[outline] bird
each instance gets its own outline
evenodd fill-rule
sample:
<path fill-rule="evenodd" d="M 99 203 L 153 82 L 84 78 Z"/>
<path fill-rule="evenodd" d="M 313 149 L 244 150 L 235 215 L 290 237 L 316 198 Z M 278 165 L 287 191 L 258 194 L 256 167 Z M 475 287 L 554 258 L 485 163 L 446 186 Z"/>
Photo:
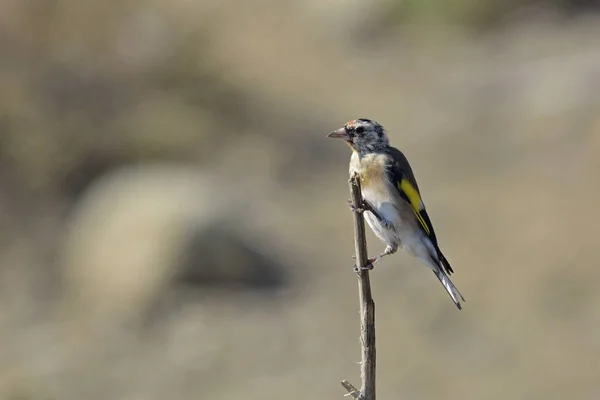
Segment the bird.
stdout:
<path fill-rule="evenodd" d="M 363 204 L 360 208 L 368 224 L 377 237 L 386 244 L 384 251 L 375 257 L 369 259 L 366 269 L 372 269 L 374 264 L 385 256 L 394 254 L 400 247 L 432 270 L 448 293 L 458 309 L 462 309 L 461 303 L 466 301 L 449 277 L 454 271 L 439 247 L 438 240 L 421 195 L 415 176 L 405 155 L 398 149 L 390 145 L 386 131 L 381 124 L 366 118 L 360 118 L 346 123 L 340 128 L 329 133 L 326 137 L 344 140 L 353 149 L 349 167 L 350 177 L 359 174 Z M 356 211 L 350 202 L 351 209 Z"/>

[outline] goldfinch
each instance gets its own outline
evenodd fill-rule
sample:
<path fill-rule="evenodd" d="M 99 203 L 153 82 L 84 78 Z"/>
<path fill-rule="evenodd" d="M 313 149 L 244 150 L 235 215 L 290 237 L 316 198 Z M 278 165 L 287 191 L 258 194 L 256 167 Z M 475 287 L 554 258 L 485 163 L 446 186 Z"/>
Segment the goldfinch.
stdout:
<path fill-rule="evenodd" d="M 420 194 L 417 182 L 408 161 L 403 153 L 390 145 L 384 128 L 378 122 L 362 118 L 347 122 L 343 127 L 330 133 L 327 137 L 345 140 L 352 150 L 349 172 L 352 177 L 356 172 L 361 180 L 362 197 L 365 203 L 363 207 L 366 221 L 377 237 L 387 245 L 384 251 L 376 257 L 369 259 L 369 269 L 384 256 L 395 253 L 400 245 L 407 252 L 418 259 L 432 270 L 448 293 L 458 309 L 462 309 L 461 302 L 465 302 L 464 298 L 448 276 L 454 271 L 440 249 L 435 232 Z"/>

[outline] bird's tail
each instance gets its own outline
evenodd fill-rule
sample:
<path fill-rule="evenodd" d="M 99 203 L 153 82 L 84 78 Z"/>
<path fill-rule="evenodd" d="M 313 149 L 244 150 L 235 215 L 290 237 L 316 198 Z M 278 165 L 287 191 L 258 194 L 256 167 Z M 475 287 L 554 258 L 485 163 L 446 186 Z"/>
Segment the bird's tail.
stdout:
<path fill-rule="evenodd" d="M 461 302 L 466 302 L 466 301 L 460 292 L 456 287 L 448 276 L 441 267 L 434 269 L 433 271 L 452 299 L 458 309 L 462 309 Z"/>

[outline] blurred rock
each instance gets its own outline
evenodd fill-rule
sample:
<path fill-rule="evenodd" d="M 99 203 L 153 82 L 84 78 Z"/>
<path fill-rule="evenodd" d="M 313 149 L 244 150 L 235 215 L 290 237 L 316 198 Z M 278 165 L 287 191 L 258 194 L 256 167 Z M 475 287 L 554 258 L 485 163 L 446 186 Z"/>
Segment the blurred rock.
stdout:
<path fill-rule="evenodd" d="M 65 302 L 70 310 L 87 321 L 141 321 L 158 300 L 163 289 L 175 281 L 184 282 L 186 287 L 205 287 L 216 286 L 249 290 L 279 287 L 285 280 L 281 265 L 275 258 L 255 249 L 249 240 L 232 228 L 233 218 L 244 218 L 237 204 L 247 200 L 229 195 L 229 188 L 215 178 L 188 167 L 169 164 L 121 168 L 107 174 L 85 191 L 68 224 L 68 232 L 64 250 Z"/>
<path fill-rule="evenodd" d="M 217 221 L 213 226 L 203 226 L 194 233 L 190 234 L 186 248 L 182 252 L 184 257 L 177 269 L 176 281 L 188 287 L 222 287 L 245 290 L 250 289 L 263 290 L 276 289 L 285 285 L 287 280 L 286 274 L 279 264 L 270 256 L 261 251 L 242 235 L 223 226 L 222 221 Z"/>

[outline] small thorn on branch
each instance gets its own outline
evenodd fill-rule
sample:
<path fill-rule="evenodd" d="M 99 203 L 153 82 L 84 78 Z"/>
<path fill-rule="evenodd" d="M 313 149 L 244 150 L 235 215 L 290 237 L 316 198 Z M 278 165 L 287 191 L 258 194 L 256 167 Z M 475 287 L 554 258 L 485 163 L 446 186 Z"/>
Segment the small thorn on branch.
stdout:
<path fill-rule="evenodd" d="M 354 386 L 346 380 L 342 380 L 341 383 L 344 388 L 349 392 L 343 396 L 351 396 L 356 399 L 360 399 L 361 395 L 360 391 Z"/>

